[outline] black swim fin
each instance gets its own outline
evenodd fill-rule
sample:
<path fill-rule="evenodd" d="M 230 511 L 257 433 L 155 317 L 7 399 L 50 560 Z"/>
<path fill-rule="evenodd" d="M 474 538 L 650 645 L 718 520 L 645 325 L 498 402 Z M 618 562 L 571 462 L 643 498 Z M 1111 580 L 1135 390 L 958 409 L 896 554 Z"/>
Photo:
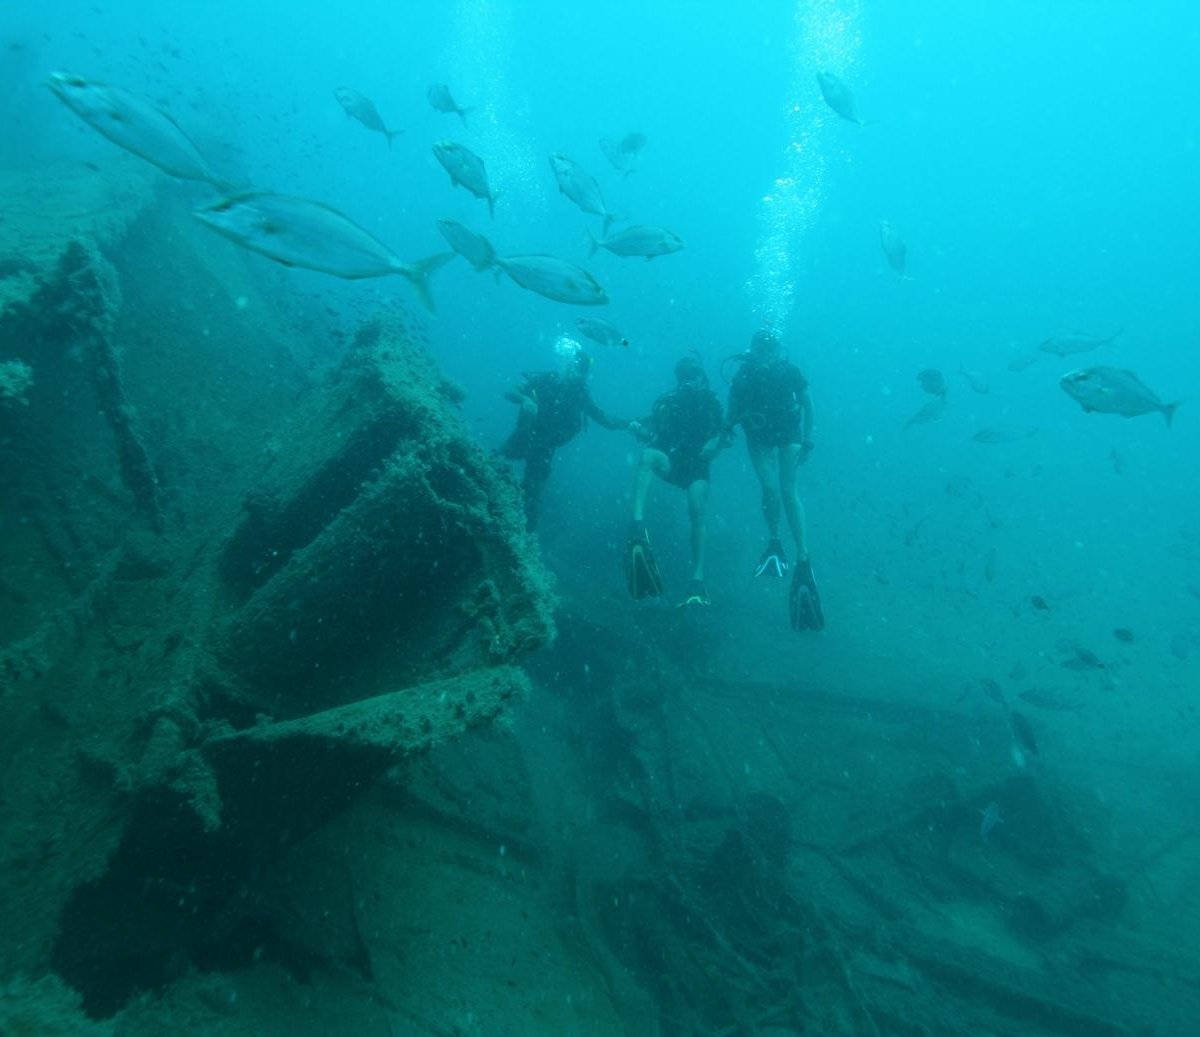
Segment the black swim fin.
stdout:
<path fill-rule="evenodd" d="M 790 592 L 790 614 L 792 628 L 797 631 L 813 630 L 818 631 L 824 629 L 825 621 L 823 611 L 810 563 L 805 560 L 796 562 Z"/>
<path fill-rule="evenodd" d="M 629 594 L 636 600 L 663 595 L 663 586 L 660 571 L 651 551 L 647 534 L 644 528 L 630 536 L 625 553 L 625 572 Z"/>

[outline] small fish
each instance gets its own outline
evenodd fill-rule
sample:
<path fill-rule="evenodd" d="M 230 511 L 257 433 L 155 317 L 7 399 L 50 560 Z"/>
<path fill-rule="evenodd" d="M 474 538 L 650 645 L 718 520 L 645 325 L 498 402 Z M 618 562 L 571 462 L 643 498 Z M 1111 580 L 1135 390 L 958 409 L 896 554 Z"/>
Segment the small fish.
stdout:
<path fill-rule="evenodd" d="M 1022 354 L 1014 358 L 1008 363 L 1007 368 L 1010 372 L 1019 372 L 1028 368 L 1040 359 L 1041 354 L 1037 351 Z"/>
<path fill-rule="evenodd" d="M 918 373 L 917 378 L 923 390 L 930 395 L 944 396 L 947 390 L 945 381 L 941 372 L 935 369 L 925 369 Z"/>
<path fill-rule="evenodd" d="M 490 242 L 483 236 L 473 232 L 457 221 L 443 219 L 436 222 L 439 231 L 455 251 L 466 259 L 476 271 L 481 271 L 494 267 L 496 262 L 496 254 Z"/>
<path fill-rule="evenodd" d="M 1054 689 L 1031 688 L 1019 693 L 1018 698 L 1030 705 L 1043 710 L 1065 712 L 1078 710 L 1083 708 L 1085 704 L 1082 700 L 1072 697 Z"/>
<path fill-rule="evenodd" d="M 620 142 L 619 147 L 621 152 L 626 155 L 633 156 L 639 155 L 647 143 L 647 137 L 643 134 L 639 132 L 629 132 Z"/>
<path fill-rule="evenodd" d="M 346 113 L 369 129 L 384 134 L 390 149 L 394 137 L 404 132 L 403 130 L 388 130 L 372 101 L 354 89 L 342 86 L 335 89 L 334 96 Z"/>
<path fill-rule="evenodd" d="M 1110 449 L 1109 458 L 1112 467 L 1115 474 L 1119 475 L 1124 474 L 1127 468 L 1127 464 L 1123 454 L 1121 454 L 1115 446 Z"/>
<path fill-rule="evenodd" d="M 1082 671 L 1105 669 L 1105 665 L 1093 651 L 1081 646 L 1074 646 L 1074 656 L 1060 664 L 1065 668 Z"/>
<path fill-rule="evenodd" d="M 941 417 L 946 408 L 946 397 L 943 395 L 934 397 L 928 401 L 915 413 L 909 418 L 904 426 L 905 430 L 915 424 L 931 423 Z"/>
<path fill-rule="evenodd" d="M 171 175 L 181 179 L 204 181 L 223 188 L 228 186 L 215 175 L 193 142 L 171 117 L 148 101 L 123 89 L 89 80 L 73 73 L 53 72 L 47 84 L 56 97 L 82 119 L 115 144 L 149 162 Z"/>
<path fill-rule="evenodd" d="M 403 262 L 384 244 L 336 210 L 315 201 L 256 191 L 232 195 L 193 211 L 193 215 L 209 227 L 238 244 L 288 266 L 304 267 L 347 279 L 362 279 L 397 274 L 408 279 L 431 312 L 435 309 L 428 282 L 431 273 L 454 257 L 454 253 L 440 253 L 412 263 Z"/>
<path fill-rule="evenodd" d="M 1132 643 L 1135 639 L 1134 633 L 1128 628 L 1114 628 L 1112 632 L 1113 636 L 1118 640 L 1125 643 Z"/>
<path fill-rule="evenodd" d="M 1169 429 L 1179 402 L 1166 404 L 1151 390 L 1147 387 L 1133 371 L 1104 366 L 1099 366 L 1070 372 L 1060 379 L 1060 387 L 1081 405 L 1085 413 L 1094 412 L 1116 414 L 1129 418 L 1155 412 L 1162 413 Z"/>
<path fill-rule="evenodd" d="M 463 145 L 451 141 L 443 140 L 435 143 L 432 147 L 434 155 L 449 175 L 453 184 L 462 186 L 477 198 L 488 200 L 489 214 L 494 219 L 494 204 L 500 194 L 491 192 L 483 160 Z"/>
<path fill-rule="evenodd" d="M 1078 333 L 1052 337 L 1039 344 L 1038 349 L 1043 352 L 1054 354 L 1063 357 L 1070 355 L 1092 351 L 1115 340 L 1122 333 L 1118 331 L 1112 335 L 1104 338 Z"/>
<path fill-rule="evenodd" d="M 1004 444 L 1014 442 L 1028 438 L 1036 434 L 1037 429 L 1016 429 L 1009 427 L 993 427 L 980 430 L 973 435 L 972 439 L 976 442 L 986 444 Z"/>
<path fill-rule="evenodd" d="M 1010 725 L 1017 745 L 1032 755 L 1039 755 L 1037 741 L 1032 727 L 1028 720 L 1019 712 L 1013 709 L 1010 713 Z"/>
<path fill-rule="evenodd" d="M 599 241 L 588 231 L 590 246 L 589 255 L 593 255 L 600 248 L 604 248 L 621 257 L 645 257 L 648 261 L 657 256 L 671 254 L 684 248 L 684 243 L 674 232 L 658 227 L 636 225 L 626 228 Z"/>
<path fill-rule="evenodd" d="M 967 383 L 972 390 L 979 394 L 986 394 L 990 391 L 990 387 L 983 375 L 978 372 L 966 369 L 960 365 L 958 373 Z"/>
<path fill-rule="evenodd" d="M 992 800 L 981 812 L 980 836 L 983 843 L 987 845 L 989 836 L 995 827 L 1004 822 L 999 804 Z"/>
<path fill-rule="evenodd" d="M 608 138 L 602 138 L 599 142 L 599 146 L 602 152 L 611 164 L 626 176 L 630 175 L 635 169 L 631 156 L 622 151 L 619 143 Z"/>
<path fill-rule="evenodd" d="M 555 153 L 550 156 L 550 161 L 560 192 L 576 204 L 582 211 L 603 217 L 605 235 L 613 221 L 620 218 L 609 211 L 603 199 L 599 186 L 593 177 L 576 162 L 561 154 Z"/>
<path fill-rule="evenodd" d="M 581 333 L 592 340 L 604 345 L 612 346 L 629 347 L 629 341 L 619 329 L 609 322 L 601 318 L 589 317 L 582 317 L 577 319 L 576 324 Z"/>
<path fill-rule="evenodd" d="M 1051 607 L 1043 596 L 1034 594 L 1030 596 L 1029 600 L 1031 605 L 1035 610 L 1044 611 L 1048 611 Z"/>
<path fill-rule="evenodd" d="M 903 278 L 905 277 L 907 247 L 904 241 L 887 220 L 882 220 L 880 226 L 880 235 L 881 247 L 890 266 Z"/>
<path fill-rule="evenodd" d="M 1007 708 L 1007 701 L 1001 686 L 992 678 L 985 677 L 979 679 L 978 684 L 981 691 L 985 696 L 997 704 Z"/>
<path fill-rule="evenodd" d="M 430 104 L 435 110 L 449 114 L 458 114 L 465 128 L 467 125 L 467 113 L 473 109 L 460 107 L 454 100 L 446 84 L 435 84 L 430 85 L 427 91 L 427 98 Z"/>
<path fill-rule="evenodd" d="M 585 270 L 573 264 L 555 257 L 542 255 L 530 255 L 497 258 L 496 264 L 520 286 L 554 300 L 577 305 L 604 305 L 609 301 L 603 287 Z"/>
<path fill-rule="evenodd" d="M 612 166 L 623 173 L 626 177 L 636 170 L 636 161 L 647 141 L 646 135 L 636 132 L 632 132 L 625 135 L 619 142 L 609 138 L 603 138 L 599 140 L 599 147 Z"/>
<path fill-rule="evenodd" d="M 830 72 L 819 72 L 816 77 L 823 98 L 828 107 L 840 117 L 861 126 L 867 125 L 858 115 L 853 94 L 840 77 Z"/>

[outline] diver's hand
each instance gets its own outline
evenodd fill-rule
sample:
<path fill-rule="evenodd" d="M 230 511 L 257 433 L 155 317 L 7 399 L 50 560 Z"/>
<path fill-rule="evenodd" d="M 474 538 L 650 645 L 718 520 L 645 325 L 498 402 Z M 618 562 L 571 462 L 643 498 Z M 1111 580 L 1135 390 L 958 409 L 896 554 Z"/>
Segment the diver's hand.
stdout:
<path fill-rule="evenodd" d="M 717 456 L 725 447 L 729 445 L 728 440 L 723 434 L 719 433 L 708 441 L 701 450 L 699 454 L 700 460 L 707 463 Z"/>
<path fill-rule="evenodd" d="M 650 437 L 647 429 L 641 422 L 634 420 L 627 423 L 626 430 L 640 441 L 647 441 Z"/>

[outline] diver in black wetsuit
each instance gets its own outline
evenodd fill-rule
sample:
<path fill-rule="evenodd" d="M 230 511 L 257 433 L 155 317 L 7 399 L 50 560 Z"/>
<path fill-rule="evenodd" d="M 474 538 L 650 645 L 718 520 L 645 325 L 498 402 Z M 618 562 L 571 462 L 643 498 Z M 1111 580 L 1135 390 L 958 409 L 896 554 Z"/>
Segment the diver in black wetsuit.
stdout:
<path fill-rule="evenodd" d="M 632 521 L 626 556 L 626 574 L 629 593 L 636 599 L 662 594 L 662 582 L 650 549 L 644 518 L 644 505 L 653 474 L 686 491 L 691 524 L 693 569 L 688 591 L 681 604 L 687 606 L 710 604 L 704 583 L 705 540 L 705 514 L 709 493 L 709 466 L 712 459 L 729 441 L 723 432 L 721 403 L 711 389 L 698 358 L 689 355 L 682 358 L 675 366 L 677 387 L 656 399 L 649 417 L 630 424 L 630 431 L 647 444 L 639 460 L 635 484 Z"/>
<path fill-rule="evenodd" d="M 824 617 L 808 555 L 805 515 L 798 493 L 797 469 L 812 452 L 813 407 L 806 377 L 783 356 L 778 338 L 771 331 L 761 330 L 753 336 L 749 352 L 736 358 L 741 363 L 731 383 L 726 429 L 730 431 L 739 423 L 745 432 L 749 457 L 762 489 L 762 505 L 769 541 L 755 570 L 755 576 L 783 577 L 790 566 L 779 536 L 779 524 L 781 504 L 795 541 L 796 559 L 790 594 L 791 623 L 795 630 L 823 629 Z"/>
<path fill-rule="evenodd" d="M 582 350 L 577 350 L 568 359 L 563 372 L 524 373 L 522 384 L 506 393 L 505 397 L 520 407 L 515 428 L 499 451 L 503 457 L 525 461 L 522 487 L 524 491 L 527 528 L 531 531 L 536 528 L 540 498 L 549 475 L 554 451 L 568 442 L 584 428 L 588 416 L 606 429 L 621 430 L 628 428 L 630 422 L 607 415 L 592 400 L 587 385 L 593 358 Z"/>

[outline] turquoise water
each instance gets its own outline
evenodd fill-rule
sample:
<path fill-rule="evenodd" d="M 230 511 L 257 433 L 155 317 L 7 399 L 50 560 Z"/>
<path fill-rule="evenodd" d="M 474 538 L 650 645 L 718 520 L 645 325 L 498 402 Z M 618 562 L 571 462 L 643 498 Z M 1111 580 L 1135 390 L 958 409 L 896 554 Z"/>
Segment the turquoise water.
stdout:
<path fill-rule="evenodd" d="M 558 674 L 572 693 L 585 694 L 599 651 L 574 625 L 594 623 L 698 665 L 682 678 L 751 690 L 765 684 L 954 714 L 984 727 L 945 733 L 947 766 L 975 795 L 1030 777 L 1108 818 L 1107 843 L 1142 861 L 1198 829 L 1195 690 L 1200 686 L 1200 333 L 1197 184 L 1200 16 L 1191 4 L 757 2 L 582 5 L 471 0 L 434 4 L 122 4 L 100 1 L 9 10 L 0 29 L 0 165 L 22 171 L 57 162 L 109 164 L 118 150 L 60 105 L 43 85 L 50 70 L 65 69 L 139 93 L 171 113 L 225 180 L 319 201 L 341 210 L 407 261 L 446 250 L 434 221 L 452 218 L 487 236 L 501 256 L 543 252 L 587 267 L 612 301 L 591 310 L 554 302 L 456 260 L 433 276 L 438 313 L 423 324 L 430 356 L 464 391 L 467 435 L 489 451 L 508 434 L 514 415 L 502 395 L 520 372 L 553 369 L 578 316 L 604 315 L 630 338 L 629 348 L 593 345 L 592 393 L 603 409 L 630 419 L 645 414 L 684 353 L 697 351 L 723 400 L 722 359 L 743 351 L 756 328 L 772 326 L 813 387 L 816 450 L 800 472 L 809 543 L 829 625 L 821 636 L 789 629 L 784 588 L 749 578 L 765 540 L 755 479 L 740 441 L 714 462 L 708 576 L 712 610 L 689 616 L 628 602 L 619 571 L 637 448 L 631 437 L 592 427 L 557 453 L 537 536 L 566 606 L 555 662 L 532 661 L 538 691 L 516 723 L 536 755 L 541 701 Z M 419 309 L 400 278 L 348 282 L 238 254 L 278 310 L 348 324 L 380 308 Z M 610 211 L 678 233 L 686 247 L 650 262 L 587 250 L 601 223 L 559 193 L 547 159 L 558 151 L 597 178 Z M 1194 843 L 1150 892 L 1130 878 L 1129 929 L 1194 963 L 1198 953 L 1181 896 L 1198 869 Z M 1094 364 L 1133 370 L 1165 403 L 1182 402 L 1170 428 L 1160 415 L 1087 414 L 1058 385 L 1065 372 Z M 1036 730 L 1041 753 L 972 784 L 972 739 L 1011 741 L 1004 715 L 978 693 L 979 678 L 993 679 Z M 671 598 L 685 589 L 688 555 L 686 506 L 675 488 L 655 484 L 646 514 Z M 451 184 L 430 149 L 441 138 L 463 142 L 485 160 L 497 211 Z M 909 782 L 893 755 L 877 761 L 870 731 L 843 746 L 846 773 L 885 791 Z M 397 137 L 392 145 L 343 113 L 332 92 L 343 84 L 369 97 Z M 852 91 L 862 125 L 841 118 L 822 100 L 817 73 L 834 72 Z M 628 176 L 611 166 L 598 143 L 636 132 L 647 138 Z M 907 424 L 929 401 L 917 373 L 933 367 L 945 375 L 946 407 L 931 420 Z M 211 198 L 208 188 L 161 178 L 165 202 L 182 212 Z M 425 90 L 440 81 L 469 112 L 467 125 L 429 107 Z M 904 277 L 890 266 L 879 242 L 885 219 L 908 246 Z M 1064 358 L 1037 346 L 1072 333 L 1105 341 Z M 337 362 L 344 346 L 328 339 L 304 344 L 317 369 Z M 1072 709 L 1038 707 L 1019 695 L 1048 688 Z M 1074 669 L 1082 648 L 1104 665 Z M 784 756 L 814 751 L 799 738 Z"/>

